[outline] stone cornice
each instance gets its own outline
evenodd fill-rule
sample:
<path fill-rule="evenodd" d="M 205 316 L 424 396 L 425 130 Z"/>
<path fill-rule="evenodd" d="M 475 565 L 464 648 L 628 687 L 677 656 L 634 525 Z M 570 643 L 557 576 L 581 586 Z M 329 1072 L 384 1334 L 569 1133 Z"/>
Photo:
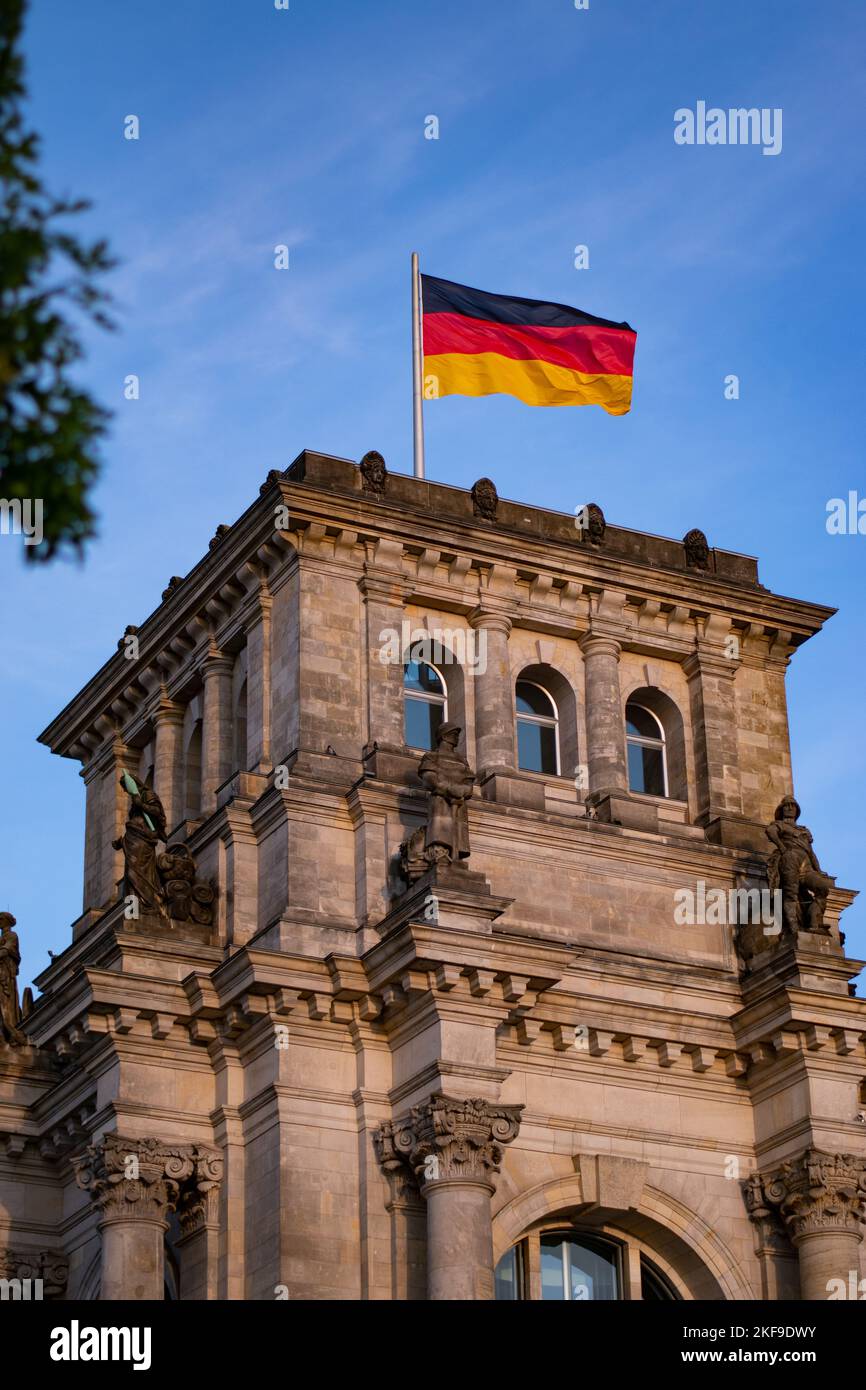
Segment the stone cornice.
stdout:
<path fill-rule="evenodd" d="M 783 631 L 793 647 L 817 630 L 833 610 L 777 596 L 740 578 L 749 562 L 743 557 L 729 557 L 730 577 L 687 570 L 680 543 L 608 526 L 607 544 L 599 549 L 582 543 L 570 517 L 502 501 L 496 528 L 478 526 L 462 490 L 390 474 L 388 494 L 382 503 L 362 491 L 352 462 L 307 453 L 283 476 L 274 481 L 138 629 L 141 660 L 129 663 L 118 652 L 39 737 L 60 755 L 86 758 L 96 721 L 107 713 L 124 730 L 134 718 L 154 681 L 167 674 L 172 695 L 178 693 L 172 677 L 199 643 L 203 626 L 213 625 L 221 642 L 242 640 L 241 626 L 233 615 L 252 604 L 264 570 L 277 579 L 297 553 L 299 532 L 306 533 L 300 548 L 315 562 L 314 551 L 340 551 L 340 562 L 360 569 L 367 542 L 418 555 L 429 570 L 433 557 L 442 554 L 442 530 L 448 534 L 448 556 L 460 548 L 466 553 L 451 560 L 451 582 L 458 586 L 475 569 L 500 573 L 496 596 L 520 608 L 523 622 L 536 606 L 543 626 L 555 591 L 561 606 L 572 591 L 614 589 L 644 597 L 651 611 L 661 598 L 669 609 L 706 613 L 709 607 L 740 620 L 746 630 Z M 508 590 L 507 573 L 517 576 L 516 562 L 539 575 L 529 606 Z M 291 531 L 274 531 L 274 501 L 278 494 L 290 512 Z M 477 604 L 479 587 L 474 579 L 469 587 Z"/>

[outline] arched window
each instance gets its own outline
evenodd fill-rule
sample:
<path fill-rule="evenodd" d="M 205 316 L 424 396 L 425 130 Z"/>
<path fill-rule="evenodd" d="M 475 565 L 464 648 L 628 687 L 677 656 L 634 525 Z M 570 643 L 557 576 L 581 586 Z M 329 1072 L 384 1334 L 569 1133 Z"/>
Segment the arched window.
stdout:
<path fill-rule="evenodd" d="M 536 1297 L 544 1301 L 615 1301 L 624 1298 L 628 1270 L 640 1270 L 640 1297 L 645 1300 L 680 1300 L 683 1295 L 678 1291 L 672 1278 L 645 1254 L 641 1244 L 626 1234 L 615 1237 L 570 1227 L 553 1229 L 532 1231 L 503 1255 L 495 1269 L 495 1297 L 497 1301 L 527 1300 Z M 633 1285 L 630 1297 L 637 1297 Z M 530 1278 L 529 1269 L 537 1272 Z"/>
<path fill-rule="evenodd" d="M 662 797 L 668 796 L 668 786 L 665 738 L 663 726 L 655 715 L 639 704 L 630 701 L 626 708 L 626 723 L 629 787 L 631 791 Z"/>
<path fill-rule="evenodd" d="M 597 1237 L 571 1232 L 555 1232 L 541 1235 L 541 1295 L 543 1300 L 562 1301 L 615 1300 L 621 1297 L 620 1250 L 614 1243 Z"/>
<path fill-rule="evenodd" d="M 541 686 L 526 680 L 519 680 L 516 685 L 518 764 L 520 769 L 553 775 L 557 775 L 559 771 L 558 713 L 553 699 Z"/>
<path fill-rule="evenodd" d="M 429 663 L 419 660 L 410 660 L 404 666 L 404 727 L 406 744 L 411 748 L 429 750 L 436 747 L 436 733 L 440 725 L 447 717 L 447 693 L 444 681 L 438 670 Z"/>
<path fill-rule="evenodd" d="M 680 1297 L 669 1280 L 645 1255 L 640 1255 L 641 1295 L 643 1301 L 677 1301 Z"/>

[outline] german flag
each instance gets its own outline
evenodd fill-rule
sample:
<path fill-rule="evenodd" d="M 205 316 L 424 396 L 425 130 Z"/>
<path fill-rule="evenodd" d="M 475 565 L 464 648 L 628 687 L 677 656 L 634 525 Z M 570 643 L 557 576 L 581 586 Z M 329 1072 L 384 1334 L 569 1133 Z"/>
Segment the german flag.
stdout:
<path fill-rule="evenodd" d="M 627 323 L 612 322 L 560 304 L 489 293 L 423 274 L 422 285 L 424 395 L 428 399 L 427 380 L 431 396 L 509 394 L 533 406 L 598 404 L 612 416 L 630 411 L 636 334 Z"/>

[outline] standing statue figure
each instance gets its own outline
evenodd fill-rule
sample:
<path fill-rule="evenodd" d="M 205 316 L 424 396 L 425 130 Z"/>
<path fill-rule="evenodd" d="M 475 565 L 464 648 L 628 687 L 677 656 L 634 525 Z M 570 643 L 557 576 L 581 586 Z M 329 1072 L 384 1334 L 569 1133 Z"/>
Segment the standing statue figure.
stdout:
<path fill-rule="evenodd" d="M 131 797 L 123 838 L 111 842 L 114 849 L 122 849 L 124 853 L 124 880 L 122 896 L 134 895 L 138 900 L 140 911 L 154 913 L 164 918 L 168 918 L 164 892 L 157 864 L 157 845 L 166 839 L 165 813 L 161 800 L 148 783 L 139 786 L 125 770 L 120 777 L 120 783 Z"/>
<path fill-rule="evenodd" d="M 26 1045 L 27 1038 L 20 1028 L 21 1014 L 17 985 L 17 978 L 20 965 L 20 954 L 18 937 L 14 929 L 17 920 L 9 912 L 0 912 L 0 1042 L 5 1042 L 12 1046 Z"/>
<path fill-rule="evenodd" d="M 781 889 L 784 928 L 793 935 L 799 930 L 828 932 L 823 919 L 829 891 L 836 881 L 824 873 L 812 848 L 812 835 L 805 826 L 797 824 L 801 809 L 794 797 L 785 797 L 776 809 L 774 820 L 765 830 L 774 848 L 768 864 L 769 886 L 772 893 Z"/>
<path fill-rule="evenodd" d="M 456 749 L 461 731 L 460 726 L 447 722 L 440 725 L 436 735 L 437 747 L 435 751 L 425 753 L 419 765 L 419 775 L 431 794 L 425 840 L 425 858 L 429 864 L 455 863 L 470 857 L 467 803 L 472 794 L 476 778 L 467 761 Z"/>

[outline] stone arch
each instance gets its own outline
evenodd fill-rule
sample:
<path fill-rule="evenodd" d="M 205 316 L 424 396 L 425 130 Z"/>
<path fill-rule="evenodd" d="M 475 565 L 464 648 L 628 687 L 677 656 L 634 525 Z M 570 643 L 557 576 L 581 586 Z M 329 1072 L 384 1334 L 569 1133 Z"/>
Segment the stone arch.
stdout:
<path fill-rule="evenodd" d="M 406 662 L 411 654 L 430 664 L 440 676 L 446 689 L 447 721 L 460 725 L 461 731 L 459 746 L 461 751 L 466 754 L 469 739 L 466 693 L 466 678 L 463 661 L 468 650 L 466 639 L 475 635 L 457 620 L 452 627 L 446 628 L 430 622 L 424 614 L 420 619 L 411 622 L 407 633 L 409 640 L 403 645 L 402 664 Z"/>
<path fill-rule="evenodd" d="M 626 1210 L 586 1203 L 581 1176 L 577 1174 L 551 1179 L 515 1196 L 502 1207 L 493 1218 L 494 1265 L 506 1251 L 534 1227 L 554 1219 L 597 1226 L 637 1238 L 646 1248 L 648 1255 L 674 1271 L 688 1298 L 696 1300 L 748 1300 L 757 1297 L 727 1245 L 709 1223 L 679 1200 L 647 1182 L 635 1206 Z"/>
<path fill-rule="evenodd" d="M 640 705 L 652 713 L 663 727 L 665 739 L 669 798 L 689 804 L 689 777 L 684 718 L 679 706 L 669 693 L 658 686 L 638 686 L 625 692 L 623 703 L 623 720 L 627 705 L 632 702 Z"/>
<path fill-rule="evenodd" d="M 518 681 L 529 681 L 543 688 L 553 700 L 557 710 L 558 727 L 560 775 L 570 780 L 577 778 L 580 761 L 577 715 L 577 695 L 570 681 L 560 670 L 551 664 L 538 662 L 524 666 L 513 676 L 514 691 Z M 515 741 L 516 745 L 516 716 L 515 712 Z"/>

